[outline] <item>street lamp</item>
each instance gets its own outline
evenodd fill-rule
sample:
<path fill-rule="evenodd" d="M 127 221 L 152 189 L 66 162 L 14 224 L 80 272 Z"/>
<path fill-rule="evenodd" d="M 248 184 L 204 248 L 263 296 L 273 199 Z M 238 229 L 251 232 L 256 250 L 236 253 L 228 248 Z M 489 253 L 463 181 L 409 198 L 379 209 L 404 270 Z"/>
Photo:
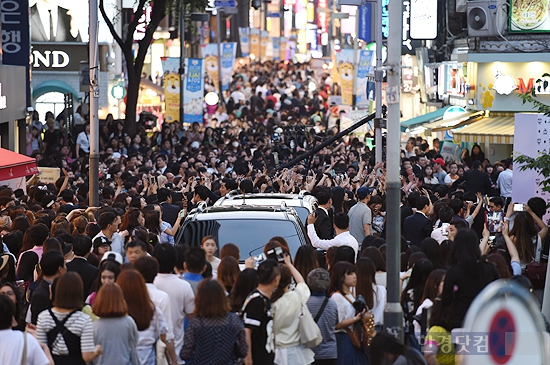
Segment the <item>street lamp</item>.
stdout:
<path fill-rule="evenodd" d="M 212 106 L 217 105 L 220 99 L 219 98 L 218 94 L 214 92 L 209 92 L 205 95 L 204 99 L 207 105 Z"/>

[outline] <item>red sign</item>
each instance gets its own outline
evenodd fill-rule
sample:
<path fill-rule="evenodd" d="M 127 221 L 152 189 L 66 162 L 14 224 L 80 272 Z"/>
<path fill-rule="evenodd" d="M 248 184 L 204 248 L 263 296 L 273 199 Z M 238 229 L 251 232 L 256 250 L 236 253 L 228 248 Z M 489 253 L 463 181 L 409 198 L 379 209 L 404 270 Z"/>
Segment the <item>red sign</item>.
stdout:
<path fill-rule="evenodd" d="M 317 23 L 318 27 L 321 31 L 322 34 L 326 34 L 328 31 L 328 23 L 329 25 L 328 17 L 328 13 L 321 11 L 317 11 Z M 326 0 L 318 0 L 318 4 L 317 2 L 318 9 L 328 9 L 328 1 Z"/>
<path fill-rule="evenodd" d="M 495 315 L 490 325 L 488 345 L 491 358 L 496 364 L 502 365 L 507 363 L 510 359 L 514 350 L 516 339 L 516 328 L 514 320 L 510 313 L 506 310 L 500 310 Z"/>

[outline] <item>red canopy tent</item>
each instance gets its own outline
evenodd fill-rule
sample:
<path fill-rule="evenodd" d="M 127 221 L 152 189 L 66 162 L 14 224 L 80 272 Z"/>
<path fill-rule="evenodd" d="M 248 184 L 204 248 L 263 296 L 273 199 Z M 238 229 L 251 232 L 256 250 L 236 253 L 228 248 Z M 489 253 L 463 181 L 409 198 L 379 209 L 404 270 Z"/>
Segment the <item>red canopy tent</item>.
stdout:
<path fill-rule="evenodd" d="M 38 169 L 36 165 L 36 159 L 23 155 L 14 152 L 6 149 L 0 148 L 0 181 L 8 180 L 26 176 L 38 173 Z"/>

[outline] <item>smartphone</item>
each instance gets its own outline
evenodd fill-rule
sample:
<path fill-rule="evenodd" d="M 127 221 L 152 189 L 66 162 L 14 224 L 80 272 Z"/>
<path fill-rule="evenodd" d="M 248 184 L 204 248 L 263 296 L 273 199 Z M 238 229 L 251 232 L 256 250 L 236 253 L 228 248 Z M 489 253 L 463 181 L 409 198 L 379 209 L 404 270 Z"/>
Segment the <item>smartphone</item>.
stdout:
<path fill-rule="evenodd" d="M 183 218 L 185 217 L 185 211 L 183 210 L 181 210 L 179 214 L 180 217 Z"/>
<path fill-rule="evenodd" d="M 518 203 L 514 204 L 513 210 L 516 212 L 519 212 L 524 211 L 524 205 L 520 203 L 521 204 L 516 204 Z"/>
<path fill-rule="evenodd" d="M 336 175 L 335 170 L 333 169 L 329 171 L 331 177 L 334 178 Z"/>

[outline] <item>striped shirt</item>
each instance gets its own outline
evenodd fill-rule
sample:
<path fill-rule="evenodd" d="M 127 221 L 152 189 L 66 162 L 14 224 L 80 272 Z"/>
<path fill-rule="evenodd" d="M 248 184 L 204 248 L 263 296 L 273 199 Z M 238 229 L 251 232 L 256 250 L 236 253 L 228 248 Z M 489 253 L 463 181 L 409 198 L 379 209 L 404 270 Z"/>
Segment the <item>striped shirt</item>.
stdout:
<path fill-rule="evenodd" d="M 81 311 L 77 311 L 71 315 L 71 316 L 64 325 L 66 329 L 80 338 L 81 352 L 95 352 L 95 347 L 92 322 L 89 316 Z M 55 323 L 48 310 L 44 310 L 38 315 L 37 328 L 37 337 L 38 341 L 47 345 L 48 344 L 47 333 L 56 327 Z M 57 355 L 68 355 L 69 352 L 61 333 L 59 333 L 53 343 L 51 350 L 52 354 Z M 58 321 L 62 321 L 67 317 L 69 313 L 61 313 L 51 309 Z"/>

